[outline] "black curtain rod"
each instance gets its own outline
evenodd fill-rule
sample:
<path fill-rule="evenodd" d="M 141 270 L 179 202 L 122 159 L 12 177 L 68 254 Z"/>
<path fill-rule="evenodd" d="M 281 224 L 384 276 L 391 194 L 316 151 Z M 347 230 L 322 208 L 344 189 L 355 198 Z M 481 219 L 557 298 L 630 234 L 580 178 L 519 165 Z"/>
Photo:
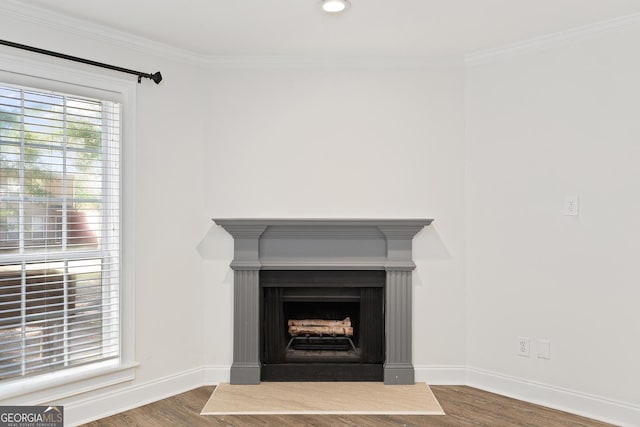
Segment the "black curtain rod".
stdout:
<path fill-rule="evenodd" d="M 147 78 L 152 80 L 158 85 L 162 80 L 162 76 L 160 72 L 152 73 L 145 73 L 120 67 L 73 56 L 52 51 L 16 43 L 4 40 L 0 40 L 0 44 L 20 49 L 60 58 L 67 60 L 73 61 L 95 66 L 113 70 L 125 73 L 133 74 L 138 76 L 138 83 L 141 83 L 141 78 Z"/>

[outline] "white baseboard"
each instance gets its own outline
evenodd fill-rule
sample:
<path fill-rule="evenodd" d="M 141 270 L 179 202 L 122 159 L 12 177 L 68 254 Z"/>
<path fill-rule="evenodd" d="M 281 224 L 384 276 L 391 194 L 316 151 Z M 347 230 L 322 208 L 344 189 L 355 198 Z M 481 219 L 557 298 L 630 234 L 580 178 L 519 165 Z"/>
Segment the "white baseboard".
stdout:
<path fill-rule="evenodd" d="M 430 385 L 464 385 L 466 380 L 466 367 L 453 365 L 443 366 L 421 365 L 415 365 L 414 368 L 416 382 L 424 382 Z"/>
<path fill-rule="evenodd" d="M 207 365 L 203 367 L 204 373 L 204 385 L 217 385 L 221 383 L 229 383 L 230 379 L 230 373 L 231 365 Z"/>
<path fill-rule="evenodd" d="M 64 405 L 65 426 L 75 426 L 106 417 L 147 404 L 199 387 L 204 385 L 203 368 L 195 368 L 183 372 L 140 384 L 124 388 L 119 387 L 117 390 L 94 394 L 88 398 Z"/>
<path fill-rule="evenodd" d="M 464 385 L 525 401 L 626 427 L 640 426 L 640 406 L 540 383 L 468 366 L 421 366 L 414 366 L 416 382 L 425 382 L 430 385 Z M 94 394 L 88 398 L 65 405 L 65 425 L 74 426 L 112 415 L 181 393 L 205 385 L 215 385 L 225 382 L 229 382 L 230 366 L 222 365 L 206 365 L 156 380 L 117 390 Z"/>
<path fill-rule="evenodd" d="M 626 427 L 640 426 L 640 406 L 550 385 L 540 383 L 468 366 L 466 370 L 467 374 L 465 384 L 472 387 L 540 405 Z"/>

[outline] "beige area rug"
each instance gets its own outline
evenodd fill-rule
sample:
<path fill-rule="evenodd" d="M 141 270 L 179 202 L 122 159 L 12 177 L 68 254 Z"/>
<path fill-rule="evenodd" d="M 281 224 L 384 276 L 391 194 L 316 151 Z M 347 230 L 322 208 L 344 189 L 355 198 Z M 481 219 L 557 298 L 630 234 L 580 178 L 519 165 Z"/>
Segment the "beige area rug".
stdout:
<path fill-rule="evenodd" d="M 235 415 L 314 414 L 335 415 L 340 414 L 363 415 L 444 415 L 444 412 L 431 390 L 424 382 L 413 385 L 386 385 L 376 382 L 264 382 L 258 385 L 231 385 L 225 383 L 218 385 L 200 415 Z"/>

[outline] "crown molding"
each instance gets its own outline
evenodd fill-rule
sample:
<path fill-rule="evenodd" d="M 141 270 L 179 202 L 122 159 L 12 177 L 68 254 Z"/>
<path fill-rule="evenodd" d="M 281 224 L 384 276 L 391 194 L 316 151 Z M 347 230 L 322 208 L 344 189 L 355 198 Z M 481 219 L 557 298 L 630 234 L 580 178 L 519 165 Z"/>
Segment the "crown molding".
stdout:
<path fill-rule="evenodd" d="M 48 10 L 32 5 L 28 5 L 16 0 L 4 0 L 0 5 L 0 14 L 77 36 L 83 38 L 91 38 L 95 40 L 117 45 L 127 49 L 147 54 L 152 54 L 163 58 L 167 58 L 199 65 L 203 64 L 203 56 L 197 53 L 119 30 L 97 23 L 90 23 L 84 20 Z"/>
<path fill-rule="evenodd" d="M 586 25 L 533 38 L 510 44 L 471 53 L 464 56 L 464 66 L 469 67 L 489 62 L 503 57 L 507 57 L 525 53 L 534 50 L 548 48 L 565 42 L 582 40 L 598 34 L 616 31 L 626 27 L 640 23 L 640 13 L 633 14 L 608 20 Z"/>
<path fill-rule="evenodd" d="M 416 56 L 328 56 L 276 55 L 207 55 L 183 49 L 99 24 L 89 22 L 84 20 L 23 3 L 17 0 L 4 0 L 0 5 L 0 14 L 83 38 L 91 38 L 95 40 L 117 45 L 134 51 L 215 69 L 264 68 L 335 68 L 339 67 L 356 68 L 360 67 L 381 68 L 447 68 L 463 66 L 462 58 L 458 56 L 426 57 Z"/>
<path fill-rule="evenodd" d="M 297 55 L 267 56 L 226 56 L 215 55 L 203 57 L 204 63 L 210 68 L 234 69 L 247 68 L 383 68 L 403 69 L 422 68 L 438 69 L 443 68 L 460 68 L 464 66 L 462 57 L 454 56 L 429 57 L 425 56 L 305 56 Z"/>
<path fill-rule="evenodd" d="M 208 55 L 180 48 L 99 24 L 44 9 L 40 7 L 26 4 L 18 0 L 3 0 L 0 6 L 0 14 L 84 38 L 90 37 L 95 40 L 117 45 L 134 51 L 214 69 L 271 68 L 390 68 L 427 68 L 436 69 L 469 67 L 488 62 L 504 57 L 520 54 L 536 49 L 547 48 L 559 43 L 587 38 L 596 34 L 615 31 L 631 25 L 640 23 L 640 13 L 629 15 L 525 40 L 515 43 L 470 53 L 461 57 L 452 55 L 439 57 L 417 56 L 349 56 L 253 55 Z"/>

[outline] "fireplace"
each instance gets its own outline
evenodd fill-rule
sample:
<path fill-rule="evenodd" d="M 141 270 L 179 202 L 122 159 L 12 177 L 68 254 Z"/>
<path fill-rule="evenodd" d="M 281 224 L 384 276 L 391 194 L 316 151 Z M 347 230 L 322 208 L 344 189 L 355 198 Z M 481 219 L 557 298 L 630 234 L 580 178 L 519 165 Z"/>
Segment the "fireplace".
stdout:
<path fill-rule="evenodd" d="M 281 271 L 264 271 L 260 273 L 261 309 L 260 339 L 261 337 L 261 381 L 382 381 L 384 357 L 384 293 L 385 275 L 383 271 L 347 271 L 287 270 Z"/>
<path fill-rule="evenodd" d="M 387 384 L 414 384 L 414 373 L 412 359 L 412 271 L 416 268 L 412 258 L 412 240 L 415 234 L 431 223 L 432 219 L 346 219 L 213 219 L 217 224 L 225 228 L 234 238 L 234 258 L 230 266 L 234 271 L 234 324 L 233 363 L 231 369 L 231 384 L 256 384 L 262 381 L 343 381 L 382 380 Z"/>

